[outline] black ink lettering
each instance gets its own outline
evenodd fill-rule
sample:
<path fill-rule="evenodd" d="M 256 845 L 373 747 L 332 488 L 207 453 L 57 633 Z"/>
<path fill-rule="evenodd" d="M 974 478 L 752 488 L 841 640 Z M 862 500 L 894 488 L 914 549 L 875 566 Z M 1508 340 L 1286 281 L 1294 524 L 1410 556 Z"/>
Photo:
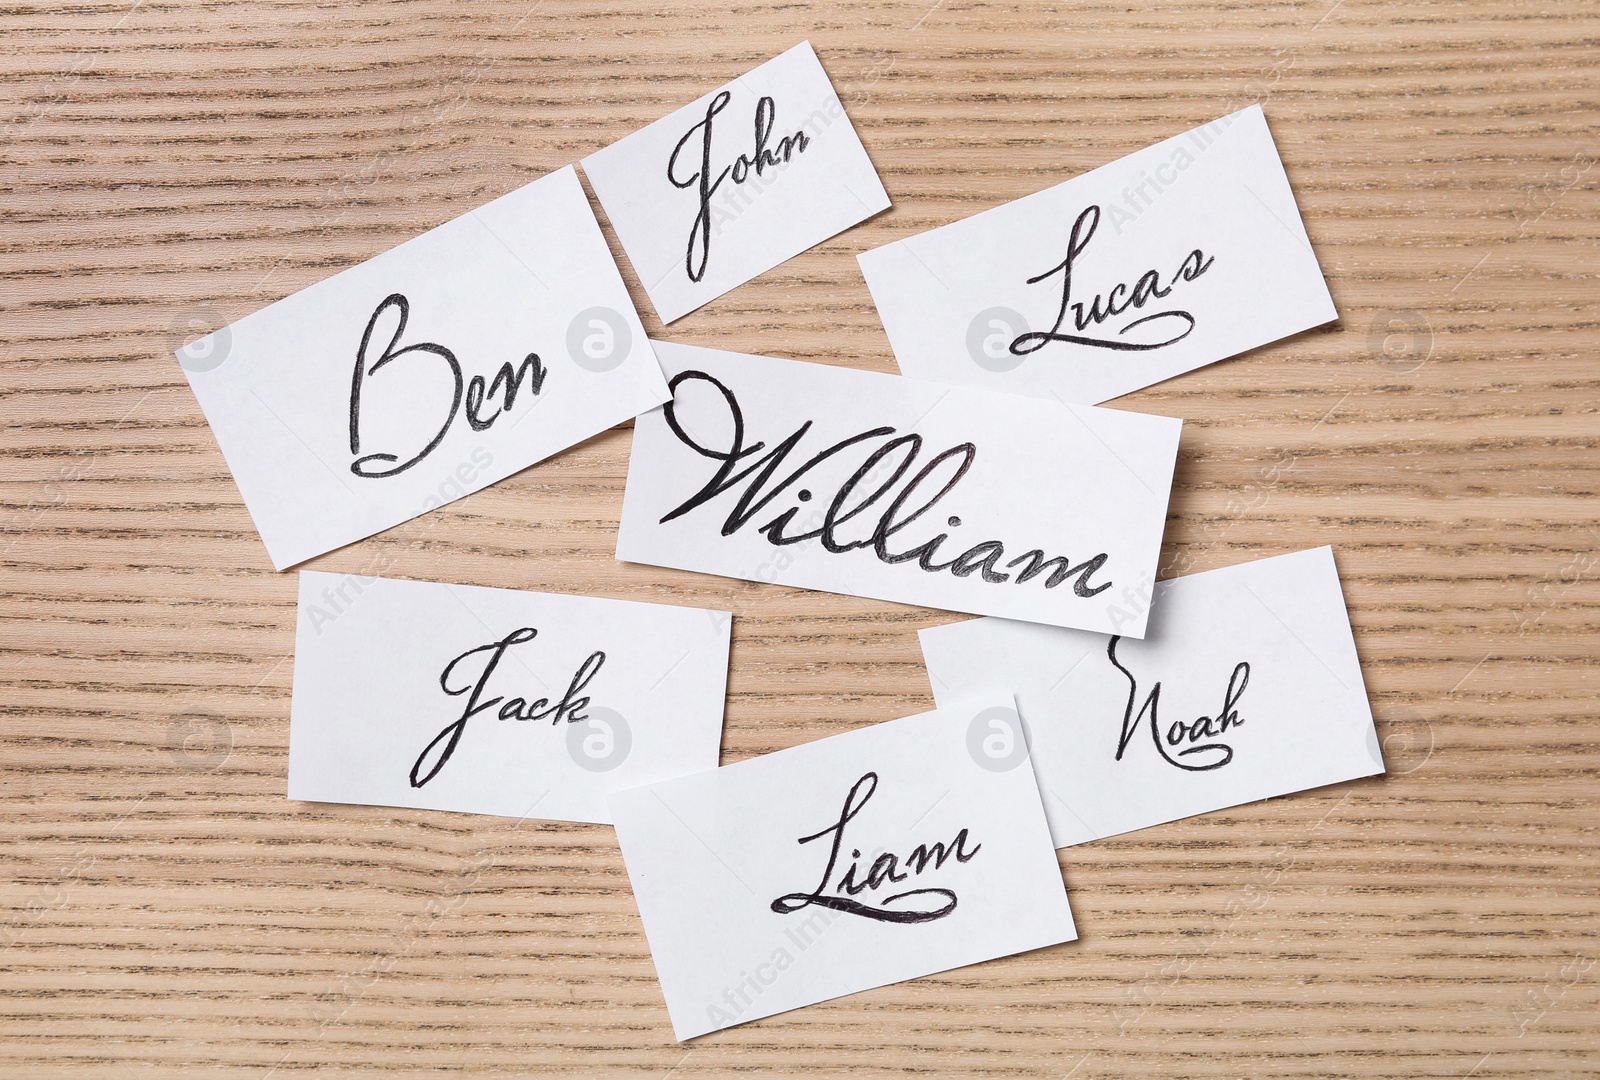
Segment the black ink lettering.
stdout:
<path fill-rule="evenodd" d="M 754 116 L 754 145 L 752 154 L 740 154 L 733 164 L 723 169 L 712 179 L 711 157 L 714 120 L 731 102 L 731 92 L 724 90 L 716 94 L 707 105 L 705 115 L 680 138 L 668 160 L 667 178 L 677 189 L 697 188 L 699 209 L 690 230 L 684 268 L 691 282 L 699 282 L 705 274 L 711 240 L 712 212 L 711 199 L 723 182 L 730 179 L 736 186 L 745 183 L 753 169 L 757 176 L 763 175 L 764 170 L 788 163 L 794 154 L 805 151 L 811 140 L 802 130 L 781 138 L 771 150 L 768 145 L 775 122 L 776 105 L 773 98 L 766 96 L 759 99 Z M 699 131 L 699 169 L 680 180 L 677 160 Z"/>
<path fill-rule="evenodd" d="M 489 681 L 501 659 L 510 648 L 533 640 L 539 632 L 534 627 L 524 627 L 516 630 L 500 640 L 469 649 L 449 662 L 440 675 L 440 688 L 449 696 L 468 695 L 466 706 L 459 718 L 442 729 L 420 753 L 410 772 L 411 787 L 420 788 L 434 778 L 455 753 L 469 720 L 505 701 L 497 715 L 500 720 L 536 721 L 550 719 L 553 726 L 561 722 L 578 723 L 588 718 L 584 711 L 593 700 L 582 693 L 599 672 L 606 659 L 604 652 L 595 651 L 578 667 L 561 699 L 552 705 L 547 698 L 539 698 L 530 704 L 521 698 L 504 699 L 499 696 L 480 700 Z M 451 677 L 458 664 L 480 654 L 487 654 L 482 669 L 472 682 L 452 688 Z"/>
<path fill-rule="evenodd" d="M 1162 683 L 1156 682 L 1135 715 L 1134 707 L 1137 697 L 1137 681 L 1131 672 L 1117 659 L 1116 648 L 1121 636 L 1111 638 L 1107 651 L 1108 659 L 1129 682 L 1128 696 L 1114 760 L 1120 760 L 1148 714 L 1151 738 L 1160 756 L 1170 764 L 1187 771 L 1207 771 L 1227 765 L 1233 758 L 1233 747 L 1221 742 L 1212 742 L 1179 750 L 1176 758 L 1169 753 L 1168 747 L 1176 747 L 1186 741 L 1193 744 L 1203 738 L 1215 739 L 1230 729 L 1244 725 L 1236 706 L 1249 682 L 1250 663 L 1241 661 L 1233 669 L 1226 689 L 1222 708 L 1215 717 L 1201 716 L 1190 725 L 1177 720 L 1168 728 L 1164 745 L 1159 720 L 1159 701 Z M 1192 755 L 1218 751 L 1222 755 L 1204 764 L 1189 764 L 1176 759 Z"/>
<path fill-rule="evenodd" d="M 931 863 L 937 871 L 952 854 L 959 864 L 970 861 L 981 849 L 981 843 L 966 850 L 969 830 L 963 827 L 948 844 L 918 845 L 903 862 L 910 871 L 901 871 L 902 860 L 890 853 L 878 855 L 862 880 L 858 878 L 860 849 L 851 849 L 852 862 L 838 880 L 836 891 L 849 895 L 842 897 L 829 890 L 842 845 L 846 826 L 862 811 L 877 789 L 879 778 L 876 772 L 867 772 L 850 789 L 836 823 L 816 833 L 800 838 L 797 843 L 806 844 L 832 834 L 830 852 L 819 885 L 809 893 L 789 893 L 771 902 L 771 910 L 779 914 L 791 914 L 813 905 L 878 921 L 909 924 L 933 921 L 953 913 L 959 901 L 955 892 L 947 888 L 929 887 L 903 891 L 883 898 L 876 907 L 850 898 L 863 892 L 881 889 L 885 884 L 903 882 L 913 874 L 921 875 Z M 942 901 L 938 907 L 915 906 L 916 899 L 925 897 Z M 899 901 L 914 901 L 912 907 L 891 907 Z"/>
<path fill-rule="evenodd" d="M 988 584 L 1024 584 L 1045 573 L 1044 588 L 1052 589 L 1072 578 L 1074 595 L 1088 598 L 1112 586 L 1112 581 L 1095 584 L 1092 580 L 1110 558 L 1102 552 L 1073 565 L 1065 556 L 1048 557 L 1037 547 L 1005 563 L 1006 545 L 998 539 L 978 540 L 947 561 L 937 559 L 941 548 L 952 536 L 948 531 L 903 549 L 897 538 L 949 496 L 968 474 L 979 451 L 974 443 L 961 443 L 937 453 L 905 481 L 924 449 L 923 437 L 914 433 L 898 435 L 893 427 L 876 427 L 827 445 L 789 471 L 783 472 L 814 425 L 809 419 L 769 450 L 764 440 L 746 444 L 746 424 L 737 398 L 729 388 L 706 372 L 689 369 L 674 376 L 669 385 L 675 397 L 664 406 L 665 421 L 679 440 L 699 455 L 717 463 L 714 473 L 693 495 L 658 519 L 664 525 L 733 490 L 739 491 L 719 530 L 722 537 L 737 533 L 820 464 L 870 440 L 884 439 L 836 489 L 818 526 L 803 532 L 789 532 L 800 506 L 789 507 L 756 528 L 773 546 L 785 546 L 817 538 L 828 553 L 843 554 L 868 548 L 885 565 L 912 563 L 925 572 L 971 577 Z M 725 450 L 703 445 L 679 422 L 677 397 L 680 387 L 703 383 L 718 392 L 730 434 Z M 846 539 L 840 529 L 887 500 L 866 537 Z M 867 478 L 887 466 L 889 476 L 863 493 Z M 807 487 L 794 496 L 800 504 L 811 501 L 814 493 Z M 960 516 L 948 517 L 950 529 L 962 527 Z M 1023 566 L 1014 576 L 999 569 L 1009 569 Z M 940 481 L 935 475 L 942 469 L 950 474 Z"/>
<path fill-rule="evenodd" d="M 1061 302 L 1051 330 L 1023 333 L 1008 346 L 1012 355 L 1029 355 L 1053 341 L 1121 351 L 1146 351 L 1163 348 L 1182 340 L 1194 329 L 1195 319 L 1189 312 L 1176 309 L 1143 316 L 1128 323 L 1118 331 L 1119 338 L 1138 327 L 1170 319 L 1183 323 L 1185 328 L 1164 340 L 1146 343 L 1086 336 L 1084 332 L 1132 309 L 1141 309 L 1152 299 L 1164 299 L 1178 281 L 1191 282 L 1206 272 L 1215 261 L 1196 249 L 1189 254 L 1164 288 L 1158 271 L 1150 270 L 1143 274 L 1131 289 L 1124 283 L 1115 284 L 1105 296 L 1095 295 L 1086 307 L 1082 302 L 1073 302 L 1073 272 L 1077 261 L 1087 248 L 1099 224 L 1101 213 L 1099 205 L 1091 205 L 1081 212 L 1072 227 L 1064 261 L 1027 281 L 1031 285 L 1061 274 Z M 1075 334 L 1061 331 L 1070 310 L 1074 313 L 1072 322 Z"/>
<path fill-rule="evenodd" d="M 356 357 L 349 407 L 349 448 L 355 459 L 350 466 L 351 473 L 364 478 L 385 478 L 406 471 L 431 454 L 444 439 L 461 408 L 465 394 L 466 418 L 473 431 L 484 431 L 513 406 L 524 382 L 534 396 L 541 392 L 547 373 L 537 354 L 529 353 L 518 368 L 504 363 L 488 387 L 480 374 L 465 383 L 461 366 L 455 354 L 443 345 L 427 342 L 398 347 L 409 319 L 410 305 L 404 294 L 396 293 L 385 298 L 375 310 L 366 327 Z M 442 421 L 428 442 L 416 454 L 402 462 L 396 453 L 361 453 L 360 424 L 361 404 L 365 381 L 395 360 L 412 355 L 424 355 L 438 358 L 447 366 L 454 383 L 452 399 Z M 376 360 L 368 364 L 368 351 L 377 323 L 391 307 L 397 309 L 398 321 L 387 346 Z M 486 419 L 479 416 L 486 399 L 503 392 L 503 405 Z"/>

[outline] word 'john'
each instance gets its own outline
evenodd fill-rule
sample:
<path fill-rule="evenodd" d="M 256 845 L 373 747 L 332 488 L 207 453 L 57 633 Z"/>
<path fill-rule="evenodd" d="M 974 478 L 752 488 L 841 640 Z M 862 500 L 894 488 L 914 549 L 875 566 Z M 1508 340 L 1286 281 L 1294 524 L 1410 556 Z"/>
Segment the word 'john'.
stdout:
<path fill-rule="evenodd" d="M 714 120 L 731 102 L 731 92 L 723 89 L 710 100 L 703 118 L 691 127 L 677 143 L 668 161 L 667 178 L 677 189 L 697 188 L 699 210 L 690 230 L 684 267 L 690 280 L 698 283 L 705 273 L 712 232 L 711 198 L 726 179 L 741 186 L 752 172 L 759 177 L 768 169 L 786 165 L 796 153 L 803 152 L 811 141 L 802 130 L 780 138 L 772 149 L 767 147 L 775 121 L 776 104 L 771 96 L 760 97 L 754 115 L 754 144 L 751 154 L 741 154 L 712 179 L 712 145 Z M 678 159 L 698 131 L 699 169 L 685 177 L 679 177 Z"/>

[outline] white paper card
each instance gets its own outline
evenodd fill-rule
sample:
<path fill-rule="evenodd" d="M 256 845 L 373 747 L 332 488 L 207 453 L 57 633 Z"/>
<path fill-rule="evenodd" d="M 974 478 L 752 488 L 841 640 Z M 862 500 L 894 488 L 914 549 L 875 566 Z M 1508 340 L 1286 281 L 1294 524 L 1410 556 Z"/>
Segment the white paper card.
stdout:
<path fill-rule="evenodd" d="M 697 101 L 583 159 L 583 168 L 662 321 L 668 323 L 887 207 L 890 200 L 809 41 L 802 43 Z"/>
<path fill-rule="evenodd" d="M 276 568 L 282 569 L 395 525 L 476 491 L 660 403 L 667 393 L 650 347 L 574 170 L 569 166 L 263 309 L 177 352 Z"/>
<path fill-rule="evenodd" d="M 667 406 L 643 414 L 636 423 L 617 552 L 619 559 L 933 607 L 1109 631 L 1118 590 L 1155 574 L 1181 423 L 1176 419 L 1030 399 L 870 372 L 658 342 L 654 346 L 677 397 Z M 1121 632 L 1142 635 L 1143 613 Z"/>
<path fill-rule="evenodd" d="M 627 601 L 458 585 L 307 572 L 301 573 L 290 737 L 289 798 L 300 800 L 410 807 L 558 820 L 608 823 L 608 792 L 717 767 L 724 707 L 731 617 L 728 612 Z"/>
<path fill-rule="evenodd" d="M 1336 319 L 1335 309 L 1259 104 L 1147 148 L 1074 179 L 958 222 L 863 253 L 858 259 L 904 374 L 1089 404 L 1101 402 Z"/>
<path fill-rule="evenodd" d="M 1004 694 L 872 726 L 697 775 L 612 795 L 618 837 L 675 1032 L 679 1040 L 854 992 L 1075 939 L 1076 933 L 1013 703 Z M 1015 733 L 1012 755 L 999 762 L 970 748 L 998 728 Z"/>
<path fill-rule="evenodd" d="M 1218 809 L 1384 772 L 1384 767 L 1331 548 L 1325 547 L 1162 582 L 1154 587 L 1154 613 L 1146 640 L 1137 641 L 996 619 L 975 620 L 921 631 L 922 648 L 937 702 L 960 700 L 976 692 L 1014 692 L 1031 740 L 1033 758 L 1056 846 L 1064 847 Z M 1131 608 L 1150 600 L 1149 590 L 1124 597 Z"/>

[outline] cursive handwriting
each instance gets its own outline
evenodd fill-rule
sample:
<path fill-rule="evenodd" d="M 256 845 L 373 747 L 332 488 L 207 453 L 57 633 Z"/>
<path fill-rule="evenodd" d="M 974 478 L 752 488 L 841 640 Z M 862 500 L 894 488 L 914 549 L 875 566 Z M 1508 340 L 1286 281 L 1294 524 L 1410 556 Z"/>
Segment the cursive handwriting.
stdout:
<path fill-rule="evenodd" d="M 536 721 L 550 719 L 552 724 L 581 722 L 588 717 L 581 711 L 589 706 L 591 698 L 580 695 L 600 671 L 606 657 L 603 651 L 595 651 L 580 664 L 561 699 L 552 705 L 547 698 L 539 698 L 530 703 L 519 697 L 505 699 L 501 696 L 480 700 L 489 681 L 500 661 L 510 648 L 533 640 L 539 632 L 534 627 L 522 627 L 496 641 L 470 649 L 450 661 L 440 675 L 440 687 L 449 696 L 470 695 L 460 717 L 442 729 L 420 753 L 410 772 L 411 787 L 420 788 L 434 778 L 454 754 L 470 719 L 504 701 L 497 715 L 499 720 Z M 475 680 L 452 688 L 451 677 L 458 664 L 485 653 L 482 667 Z"/>
<path fill-rule="evenodd" d="M 1181 331 L 1160 341 L 1141 342 L 1084 336 L 1087 330 L 1132 309 L 1142 309 L 1152 298 L 1164 299 L 1179 281 L 1192 282 L 1206 272 L 1216 260 L 1195 249 L 1187 256 L 1163 289 L 1159 273 L 1152 269 L 1143 274 L 1131 288 L 1125 283 L 1115 284 L 1105 296 L 1095 295 L 1088 305 L 1072 301 L 1073 273 L 1076 263 L 1093 238 L 1101 217 L 1100 207 L 1094 204 L 1082 211 L 1072 226 L 1065 260 L 1026 282 L 1031 285 L 1061 274 L 1061 300 L 1055 322 L 1048 332 L 1038 331 L 1021 334 L 1009 346 L 1012 355 L 1028 355 L 1055 341 L 1122 351 L 1145 351 L 1167 347 L 1187 337 L 1196 324 L 1190 312 L 1176 309 L 1154 313 L 1130 321 L 1117 332 L 1119 338 L 1137 327 L 1172 319 L 1184 325 Z M 1070 308 L 1073 312 L 1074 333 L 1062 332 Z"/>
<path fill-rule="evenodd" d="M 894 427 L 882 426 L 852 435 L 816 452 L 780 479 L 774 479 L 814 424 L 810 419 L 760 457 L 766 442 L 745 443 L 745 423 L 738 400 L 729 388 L 706 372 L 691 369 L 674 376 L 669 385 L 675 396 L 664 408 L 665 419 L 676 436 L 694 452 L 717 463 L 716 471 L 700 490 L 660 519 L 661 524 L 683 516 L 742 483 L 744 487 L 721 525 L 721 536 L 732 535 L 821 463 L 872 440 L 884 439 L 834 492 L 817 528 L 788 533 L 800 506 L 786 509 L 756 529 L 775 547 L 819 539 L 825 550 L 836 555 L 867 548 L 886 565 L 913 563 L 923 571 L 965 578 L 978 573 L 982 582 L 1023 584 L 1047 572 L 1044 587 L 1049 590 L 1076 574 L 1072 589 L 1078 597 L 1091 597 L 1114 584 L 1109 581 L 1091 587 L 1090 579 L 1110 558 L 1101 552 L 1073 566 L 1065 556 L 1047 557 L 1038 547 L 1000 565 L 1007 550 L 1000 540 L 983 540 L 948 561 L 937 561 L 937 552 L 950 535 L 947 531 L 903 551 L 897 537 L 953 491 L 969 471 L 977 455 L 976 445 L 967 441 L 937 453 L 900 487 L 922 452 L 924 439 L 916 433 L 897 435 Z M 676 393 L 681 384 L 701 381 L 716 390 L 727 411 L 727 421 L 703 425 L 708 430 L 731 430 L 725 450 L 702 445 L 679 424 Z M 842 528 L 888 498 L 868 535 L 845 540 Z M 799 486 L 793 496 L 800 504 L 812 501 L 813 491 Z M 866 478 L 888 467 L 888 478 L 871 485 Z M 949 529 L 960 527 L 963 519 L 953 515 L 945 519 Z M 948 474 L 941 480 L 930 479 L 942 471 Z M 1006 572 L 1021 565 L 1015 576 Z"/>
<path fill-rule="evenodd" d="M 357 352 L 349 406 L 349 437 L 351 454 L 357 456 L 350 466 L 351 473 L 364 478 L 383 478 L 404 472 L 428 456 L 444 438 L 459 413 L 465 395 L 465 416 L 473 432 L 488 430 L 502 414 L 511 410 L 525 382 L 534 396 L 540 393 L 547 373 L 538 355 L 530 352 L 517 368 L 506 361 L 488 384 L 481 374 L 464 383 L 461 365 L 452 350 L 429 341 L 398 348 L 409 317 L 410 305 L 404 294 L 394 293 L 384 299 L 370 317 Z M 422 449 L 402 462 L 396 453 L 361 453 L 360 422 L 362 400 L 366 381 L 388 365 L 407 356 L 431 357 L 445 365 L 453 381 L 453 397 L 436 431 Z M 386 347 L 377 359 L 368 364 L 368 351 L 374 331 L 387 309 L 398 309 L 398 321 Z M 487 416 L 481 415 L 485 402 L 503 393 L 502 405 Z"/>
<path fill-rule="evenodd" d="M 852 862 L 833 887 L 839 895 L 829 891 L 844 839 L 845 826 L 859 814 L 878 788 L 878 773 L 867 772 L 850 789 L 837 822 L 816 833 L 798 839 L 801 845 L 832 835 L 830 851 L 819 885 L 809 893 L 789 893 L 771 902 L 771 911 L 787 915 L 814 905 L 879 921 L 901 923 L 923 923 L 943 918 L 957 909 L 958 895 L 948 888 L 932 887 L 907 890 L 884 897 L 876 906 L 852 899 L 865 891 L 881 889 L 885 884 L 904 882 L 913 873 L 919 876 L 931 865 L 938 871 L 952 855 L 958 863 L 968 863 L 981 849 L 981 843 L 966 850 L 969 829 L 962 828 L 947 846 L 941 842 L 915 847 L 903 861 L 889 852 L 876 857 L 863 880 L 857 879 L 862 851 L 852 848 Z M 917 899 L 927 897 L 943 901 L 937 907 L 928 907 Z M 900 901 L 912 901 L 912 906 L 890 907 Z M 903 864 L 910 872 L 900 870 Z"/>
<path fill-rule="evenodd" d="M 1207 771 L 1227 765 L 1233 758 L 1232 747 L 1219 741 L 1193 746 L 1203 738 L 1213 739 L 1245 723 L 1238 715 L 1237 704 L 1248 684 L 1251 667 L 1248 662 L 1240 662 L 1233 669 L 1226 688 L 1222 707 L 1215 716 L 1201 716 L 1190 724 L 1175 720 L 1166 732 L 1164 746 L 1158 715 L 1161 682 L 1156 682 L 1135 716 L 1134 707 L 1137 695 L 1137 683 L 1133 674 L 1116 658 L 1116 648 L 1121 637 L 1112 637 L 1107 652 L 1109 660 L 1128 680 L 1130 686 L 1115 758 L 1119 762 L 1147 713 L 1152 740 L 1162 758 L 1170 764 L 1188 771 Z M 1192 755 L 1219 751 L 1221 755 L 1204 764 L 1189 764 L 1176 759 Z M 1185 742 L 1192 744 L 1172 757 L 1167 748 L 1175 748 Z"/>
<path fill-rule="evenodd" d="M 772 96 L 759 98 L 754 116 L 754 146 L 751 155 L 742 154 L 712 180 L 712 141 L 714 120 L 731 102 L 731 91 L 723 90 L 712 97 L 702 118 L 681 137 L 668 160 L 667 177 L 677 189 L 697 188 L 699 209 L 689 233 L 685 264 L 686 273 L 691 281 L 699 282 L 704 275 L 709 254 L 712 225 L 711 199 L 720 185 L 730 178 L 735 185 L 743 185 L 752 170 L 760 177 L 766 169 L 788 164 L 794 154 L 807 150 L 810 140 L 802 129 L 783 137 L 769 150 L 768 144 L 775 121 L 776 106 Z M 700 133 L 698 150 L 699 166 L 697 171 L 681 179 L 678 174 L 679 157 L 696 133 Z"/>

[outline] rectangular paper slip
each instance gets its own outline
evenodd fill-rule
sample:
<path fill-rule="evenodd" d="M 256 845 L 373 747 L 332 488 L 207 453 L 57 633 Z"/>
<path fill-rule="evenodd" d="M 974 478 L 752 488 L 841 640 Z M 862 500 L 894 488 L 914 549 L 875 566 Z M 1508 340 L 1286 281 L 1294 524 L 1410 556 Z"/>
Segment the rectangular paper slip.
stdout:
<path fill-rule="evenodd" d="M 667 392 L 654 356 L 574 170 L 568 166 L 264 309 L 178 351 L 179 358 L 277 570 L 377 533 L 486 486 L 658 404 Z"/>
<path fill-rule="evenodd" d="M 700 774 L 618 793 L 611 800 L 620 843 L 675 1033 L 679 1040 L 862 990 L 1071 940 L 1077 937 L 1013 703 L 1001 694 L 883 723 Z M 971 750 L 974 733 L 992 734 L 994 725 L 1010 726 L 1010 756 L 998 759 Z"/>
<path fill-rule="evenodd" d="M 946 226 L 866 252 L 858 257 L 901 369 L 907 375 L 1086 404 L 1102 402 L 1338 318 L 1260 105 L 1250 107 L 1045 190 Z"/>
<path fill-rule="evenodd" d="M 921 631 L 922 646 L 936 701 L 961 700 L 977 692 L 1013 692 L 1030 736 L 1032 754 L 1055 844 L 1063 847 L 1219 809 L 1384 772 L 1384 767 L 1331 548 L 1324 547 L 1170 580 L 1122 597 L 1127 606 L 1155 605 L 1144 641 L 994 619 L 973 620 Z"/>
<path fill-rule="evenodd" d="M 697 101 L 583 159 L 583 168 L 662 321 L 668 323 L 889 206 L 889 198 L 810 42 L 804 42 Z"/>
<path fill-rule="evenodd" d="M 609 822 L 608 792 L 717 766 L 725 695 L 731 616 L 727 612 L 616 600 L 445 584 L 305 572 L 301 574 L 290 740 L 289 797 L 300 800 L 412 807 L 570 821 Z"/>
<path fill-rule="evenodd" d="M 619 559 L 933 607 L 1141 635 L 1142 611 L 1124 628 L 1112 622 L 1118 591 L 1155 574 L 1181 423 L 1164 417 L 1041 401 L 871 372 L 655 342 L 675 396 L 671 404 L 642 415 L 636 423 L 617 551 Z"/>

